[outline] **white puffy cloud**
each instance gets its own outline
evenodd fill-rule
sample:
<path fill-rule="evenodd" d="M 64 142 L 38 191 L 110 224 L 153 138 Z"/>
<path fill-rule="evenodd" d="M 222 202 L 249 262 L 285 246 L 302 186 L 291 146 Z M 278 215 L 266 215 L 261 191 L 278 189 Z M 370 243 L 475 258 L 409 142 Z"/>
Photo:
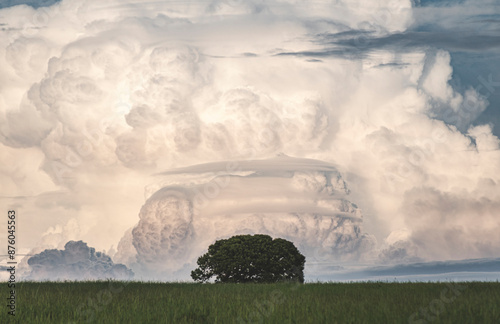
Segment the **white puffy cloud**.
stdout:
<path fill-rule="evenodd" d="M 405 214 L 406 222 L 412 230 L 411 241 L 421 248 L 424 257 L 431 259 L 459 259 L 480 257 L 496 257 L 498 244 L 500 243 L 496 234 L 499 230 L 498 215 L 499 206 L 498 197 L 489 197 L 482 193 L 466 190 L 459 192 L 447 193 L 424 187 L 425 188 L 414 189 L 406 194 L 405 204 L 409 207 Z M 498 193 L 497 182 L 490 179 L 490 181 L 482 181 L 478 184 Z M 472 220 L 470 215 L 475 215 Z"/>
<path fill-rule="evenodd" d="M 286 236 L 312 249 L 317 244 L 330 258 L 358 257 L 377 240 L 381 261 L 492 256 L 498 242 L 493 232 L 475 223 L 478 218 L 496 228 L 500 153 L 493 125 L 474 124 L 494 99 L 478 87 L 456 87 L 454 57 L 445 49 L 458 46 L 447 38 L 415 31 L 427 22 L 437 20 L 449 8 L 413 7 L 411 0 L 391 1 L 257 1 L 168 2 L 65 0 L 45 8 L 18 6 L 0 9 L 0 132 L 2 203 L 6 208 L 17 208 L 38 226 L 25 229 L 31 248 L 37 238 L 47 248 L 59 247 L 70 239 L 82 239 L 103 250 L 119 243 L 117 256 L 128 263 L 149 263 L 160 256 L 162 272 L 180 268 L 213 239 L 246 229 Z M 350 199 L 364 210 L 363 232 L 358 233 L 352 217 L 324 229 L 330 210 L 359 210 L 336 199 L 316 200 L 312 198 L 330 194 L 335 179 L 324 175 L 332 170 L 300 172 L 296 167 L 287 170 L 283 160 L 271 162 L 273 172 L 256 162 L 274 157 L 281 152 L 291 156 L 317 159 L 334 165 L 351 190 Z M 232 192 L 223 189 L 204 214 L 190 213 L 191 191 L 215 179 L 217 170 L 191 172 L 196 176 L 158 175 L 168 169 L 225 160 L 249 162 L 247 170 L 230 171 Z M 290 201 L 279 196 L 257 203 L 245 203 L 245 197 L 264 187 L 274 193 L 307 192 L 305 200 Z M 462 243 L 459 250 L 428 235 L 454 232 Z M 484 12 L 468 2 L 454 9 L 466 18 Z M 168 189 L 187 198 L 164 197 L 154 192 L 174 186 L 188 190 Z M 200 224 L 213 226 L 215 221 L 222 226 L 200 238 Z M 456 24 L 453 19 L 436 22 L 441 31 Z M 445 213 L 455 202 L 468 212 Z M 313 237 L 333 233 L 321 245 Z M 491 25 L 479 39 L 490 39 Z M 444 49 L 435 48 L 440 41 L 447 42 Z M 469 52 L 474 45 L 468 39 L 466 45 Z M 246 215 L 243 222 L 237 215 Z"/>

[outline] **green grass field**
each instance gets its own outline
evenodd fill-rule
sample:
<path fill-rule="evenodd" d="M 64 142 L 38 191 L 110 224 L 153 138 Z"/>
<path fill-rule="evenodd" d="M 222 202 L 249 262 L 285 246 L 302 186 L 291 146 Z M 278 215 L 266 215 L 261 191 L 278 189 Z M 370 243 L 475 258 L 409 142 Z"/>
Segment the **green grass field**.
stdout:
<path fill-rule="evenodd" d="M 500 323 L 500 282 L 429 283 L 324 283 L 292 284 L 218 284 L 105 282 L 25 282 L 16 284 L 16 317 L 8 315 L 6 298 L 0 317 L 0 323 L 174 323 L 420 323 Z M 3 296 L 8 298 L 9 290 L 4 282 L 3 287 Z"/>

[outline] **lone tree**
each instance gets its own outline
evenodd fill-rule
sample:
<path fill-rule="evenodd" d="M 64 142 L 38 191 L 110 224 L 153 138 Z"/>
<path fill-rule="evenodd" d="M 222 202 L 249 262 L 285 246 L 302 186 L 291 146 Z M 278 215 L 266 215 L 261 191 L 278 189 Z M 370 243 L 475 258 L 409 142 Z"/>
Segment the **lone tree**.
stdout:
<path fill-rule="evenodd" d="M 303 269 L 304 271 L 305 258 L 291 242 L 280 238 L 273 239 L 267 235 L 259 234 L 255 235 L 239 235 L 226 239 L 218 240 L 213 244 L 209 246 L 208 252 L 197 259 L 198 268 L 191 272 L 191 277 L 197 282 L 207 282 L 212 276 L 216 276 L 215 282 L 228 283 L 243 283 L 247 282 L 262 283 L 269 283 L 283 281 L 293 281 L 304 282 Z"/>

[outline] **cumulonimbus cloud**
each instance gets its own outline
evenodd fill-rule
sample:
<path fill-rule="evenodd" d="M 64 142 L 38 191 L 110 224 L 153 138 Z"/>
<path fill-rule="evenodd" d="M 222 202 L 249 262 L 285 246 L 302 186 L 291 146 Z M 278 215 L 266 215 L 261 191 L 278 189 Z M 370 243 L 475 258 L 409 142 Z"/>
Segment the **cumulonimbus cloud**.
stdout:
<path fill-rule="evenodd" d="M 325 221 L 339 218 L 326 210 L 343 211 L 346 220 L 331 225 L 335 234 L 324 240 L 327 254 L 339 259 L 360 256 L 377 240 L 374 255 L 384 262 L 407 262 L 411 260 L 492 256 L 498 241 L 494 230 L 483 230 L 478 218 L 494 229 L 498 227 L 499 176 L 500 154 L 494 123 L 476 124 L 497 95 L 496 74 L 469 75 L 470 86 L 456 86 L 454 53 L 438 48 L 439 35 L 419 30 L 435 17 L 442 17 L 447 8 L 415 7 L 410 0 L 365 2 L 359 1 L 187 1 L 183 2 L 67 0 L 42 8 L 19 6 L 1 9 L 0 52 L 0 147 L 1 193 L 6 205 L 24 209 L 27 218 L 37 224 L 26 242 L 28 251 L 40 238 L 45 248 L 61 247 L 70 237 L 95 242 L 103 249 L 116 244 L 123 237 L 116 256 L 128 264 L 159 262 L 162 272 L 182 267 L 183 254 L 192 259 L 211 239 L 229 235 L 237 228 L 289 236 L 308 247 L 317 244 Z M 230 184 L 198 211 L 197 193 L 206 183 L 224 183 L 228 178 Z M 200 215 L 213 220 L 231 215 L 201 241 Z M 303 162 L 309 169 L 272 160 L 279 153 L 326 162 Z M 453 6 L 459 16 L 472 18 L 484 12 L 470 1 Z M 339 173 L 352 191 L 343 203 L 337 189 L 329 189 Z M 216 161 L 240 161 L 241 170 L 224 171 Z M 447 28 L 457 23 L 441 18 L 438 25 L 459 40 L 461 36 Z M 462 245 L 439 244 L 453 231 Z M 359 226 L 355 211 L 363 208 L 363 227 Z M 465 212 L 446 213 L 457 202 Z M 270 197 L 261 196 L 258 188 L 269 187 Z M 467 38 L 467 51 L 472 52 L 474 44 Z M 158 174 L 179 167 L 177 173 Z M 500 10 L 490 2 L 488 9 Z M 406 46 L 405 40 L 419 40 Z M 498 47 L 487 47 L 494 54 Z M 50 231 L 57 228 L 66 233 Z"/>
<path fill-rule="evenodd" d="M 185 176 L 182 182 L 170 184 L 158 190 L 146 201 L 139 215 L 140 220 L 131 232 L 123 238 L 129 244 L 121 244 L 118 254 L 122 250 L 131 251 L 130 243 L 136 250 L 136 260 L 140 267 L 157 276 L 171 276 L 187 265 L 194 266 L 197 257 L 215 240 L 241 233 L 263 233 L 291 240 L 308 257 L 322 256 L 322 261 L 354 261 L 364 257 L 375 248 L 376 239 L 363 231 L 361 210 L 347 199 L 348 189 L 340 174 L 331 164 L 311 159 L 299 159 L 281 155 L 275 158 L 263 160 L 218 162 L 169 171 L 167 175 Z M 208 175 L 208 181 L 204 183 L 189 184 L 186 177 L 197 178 Z"/>

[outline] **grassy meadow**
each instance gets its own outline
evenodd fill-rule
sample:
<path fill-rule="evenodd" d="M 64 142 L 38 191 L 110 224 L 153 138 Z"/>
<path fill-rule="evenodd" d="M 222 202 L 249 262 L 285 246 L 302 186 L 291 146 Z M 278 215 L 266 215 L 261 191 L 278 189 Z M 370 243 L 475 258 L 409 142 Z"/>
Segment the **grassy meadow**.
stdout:
<path fill-rule="evenodd" d="M 500 323 L 500 282 L 426 283 L 341 283 L 271 284 L 213 284 L 98 281 L 94 282 L 22 282 L 16 284 L 16 316 L 9 316 L 5 305 L 0 315 L 0 323 L 193 323 L 420 323 Z M 9 290 L 7 285 L 3 284 L 3 295 L 8 298 Z"/>

